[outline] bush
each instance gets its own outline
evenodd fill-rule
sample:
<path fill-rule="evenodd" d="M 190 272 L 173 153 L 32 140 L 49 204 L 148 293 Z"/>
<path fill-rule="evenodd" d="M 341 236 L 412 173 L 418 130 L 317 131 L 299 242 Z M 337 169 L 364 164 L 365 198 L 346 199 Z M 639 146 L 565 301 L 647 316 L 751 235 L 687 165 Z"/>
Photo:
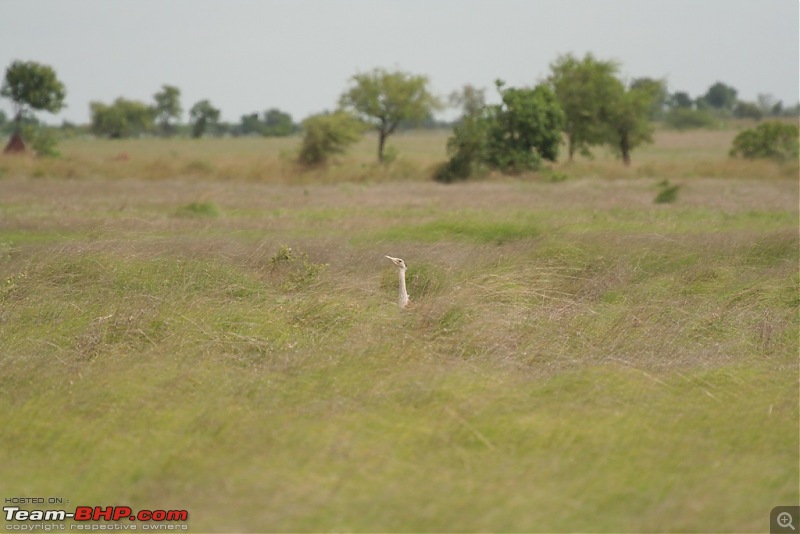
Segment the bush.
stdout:
<path fill-rule="evenodd" d="M 564 116 L 552 91 L 542 84 L 533 89 L 502 89 L 503 83 L 498 80 L 497 85 L 502 98 L 502 104 L 478 109 L 462 118 L 461 123 L 454 128 L 454 134 L 448 141 L 449 161 L 441 165 L 434 173 L 434 180 L 447 183 L 472 177 L 488 167 L 510 174 L 539 169 L 543 159 L 556 161 Z"/>
<path fill-rule="evenodd" d="M 717 120 L 709 110 L 684 108 L 680 107 L 672 109 L 668 112 L 665 118 L 665 123 L 668 127 L 679 130 L 702 128 L 715 128 L 717 125 Z"/>
<path fill-rule="evenodd" d="M 484 173 L 485 167 L 483 163 L 486 159 L 485 155 L 487 140 L 487 122 L 484 118 L 477 116 L 465 116 L 454 128 L 452 137 L 448 138 L 447 149 L 451 157 L 448 161 L 441 164 L 436 170 L 433 179 L 439 182 L 448 183 L 463 180 Z"/>
<path fill-rule="evenodd" d="M 57 150 L 58 136 L 55 129 L 42 126 L 25 126 L 22 133 L 23 139 L 29 140 L 28 141 L 38 157 L 60 157 L 61 153 Z"/>
<path fill-rule="evenodd" d="M 661 189 L 654 199 L 654 203 L 661 204 L 668 203 L 672 203 L 676 201 L 680 187 L 678 184 L 672 184 L 667 180 L 665 180 L 658 185 Z"/>
<path fill-rule="evenodd" d="M 729 155 L 733 157 L 740 156 L 747 159 L 772 159 L 778 161 L 796 160 L 800 154 L 798 125 L 773 121 L 761 123 L 757 127 L 740 132 L 734 140 Z"/>
<path fill-rule="evenodd" d="M 502 98 L 502 105 L 492 106 L 488 128 L 488 144 L 485 156 L 489 165 L 503 172 L 514 174 L 531 170 L 539 170 L 542 160 L 556 161 L 562 138 L 561 129 L 565 119 L 564 114 L 552 90 L 543 84 L 531 89 L 502 88 L 502 84 L 498 80 L 498 85 Z"/>
<path fill-rule="evenodd" d="M 739 101 L 734 109 L 734 116 L 738 118 L 751 119 L 758 121 L 763 118 L 763 111 L 755 103 L 749 102 L 743 102 Z"/>
<path fill-rule="evenodd" d="M 298 155 L 298 161 L 303 164 L 311 166 L 325 164 L 330 156 L 344 152 L 347 147 L 359 140 L 364 130 L 364 125 L 349 113 L 344 111 L 338 111 L 334 113 L 319 114 L 309 117 L 302 122 L 305 133 L 300 151 Z"/>

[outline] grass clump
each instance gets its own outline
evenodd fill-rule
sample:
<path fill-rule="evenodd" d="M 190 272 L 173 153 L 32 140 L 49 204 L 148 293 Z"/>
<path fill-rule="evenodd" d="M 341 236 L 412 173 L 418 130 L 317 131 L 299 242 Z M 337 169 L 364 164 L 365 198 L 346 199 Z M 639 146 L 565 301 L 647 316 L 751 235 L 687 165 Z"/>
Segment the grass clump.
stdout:
<path fill-rule="evenodd" d="M 320 275 L 327 269 L 328 265 L 323 263 L 315 263 L 310 261 L 306 252 L 297 252 L 287 245 L 281 244 L 277 252 L 270 259 L 270 263 L 272 267 L 272 272 L 278 276 L 280 280 L 279 285 L 284 291 L 293 291 L 302 288 L 307 287 L 317 281 Z"/>
<path fill-rule="evenodd" d="M 543 169 L 542 172 L 543 176 L 551 183 L 558 183 L 566 181 L 571 177 L 564 172 L 556 171 L 552 169 Z"/>
<path fill-rule="evenodd" d="M 407 281 L 409 292 L 419 298 L 439 294 L 447 285 L 448 274 L 441 268 L 429 263 L 410 264 L 407 274 Z"/>
<path fill-rule="evenodd" d="M 179 217 L 194 218 L 192 217 L 203 218 L 217 218 L 220 214 L 220 209 L 212 202 L 193 202 L 176 209 L 175 216 Z"/>
<path fill-rule="evenodd" d="M 677 184 L 671 184 L 668 180 L 664 180 L 659 184 L 660 190 L 654 199 L 654 203 L 658 204 L 673 203 L 677 200 L 679 191 L 681 186 Z"/>

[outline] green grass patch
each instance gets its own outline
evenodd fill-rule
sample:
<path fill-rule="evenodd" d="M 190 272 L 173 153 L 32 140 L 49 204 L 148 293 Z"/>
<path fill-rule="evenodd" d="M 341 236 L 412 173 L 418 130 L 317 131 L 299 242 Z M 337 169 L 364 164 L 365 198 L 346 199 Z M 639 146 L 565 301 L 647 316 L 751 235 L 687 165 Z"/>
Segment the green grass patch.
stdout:
<path fill-rule="evenodd" d="M 446 216 L 425 223 L 397 225 L 378 232 L 370 236 L 372 240 L 381 241 L 417 241 L 425 243 L 447 241 L 469 241 L 479 243 L 488 243 L 501 244 L 513 241 L 538 237 L 541 233 L 534 220 L 530 214 L 522 213 L 507 218 L 499 219 L 493 214 L 477 212 L 450 213 Z"/>
<path fill-rule="evenodd" d="M 212 218 L 220 216 L 220 210 L 213 202 L 192 202 L 177 209 L 175 213 L 176 217 L 208 217 Z"/>
<path fill-rule="evenodd" d="M 566 527 L 592 531 L 693 530 L 756 528 L 774 501 L 794 499 L 797 435 L 790 430 L 799 413 L 791 398 L 763 390 L 770 384 L 792 385 L 765 368 L 728 367 L 663 379 L 618 366 L 588 368 L 544 380 L 521 380 L 482 365 L 478 375 L 467 366 L 428 366 L 422 376 L 417 364 L 396 365 L 359 359 L 324 365 L 306 364 L 303 372 L 264 372 L 261 367 L 240 367 L 209 359 L 199 366 L 186 359 L 108 361 L 83 370 L 83 377 L 50 388 L 3 412 L 5 446 L 16 452 L 4 475 L 17 486 L 56 491 L 63 482 L 89 476 L 91 481 L 69 491 L 74 498 L 90 501 L 116 496 L 136 506 L 153 506 L 152 491 L 166 492 L 190 511 L 191 527 L 206 531 L 237 516 L 240 530 L 261 530 L 264 524 L 283 532 L 328 529 L 362 531 L 411 530 L 474 530 L 553 531 Z M 228 480 L 229 487 L 204 490 L 207 480 Z M 259 499 L 246 498 L 248 491 L 257 491 Z M 702 511 L 689 506 L 702 501 Z M 753 485 L 766 491 L 752 494 Z"/>
<path fill-rule="evenodd" d="M 659 204 L 664 204 L 673 203 L 677 200 L 679 191 L 681 187 L 679 184 L 672 184 L 667 180 L 662 181 L 659 185 L 661 189 L 654 199 L 654 203 Z"/>

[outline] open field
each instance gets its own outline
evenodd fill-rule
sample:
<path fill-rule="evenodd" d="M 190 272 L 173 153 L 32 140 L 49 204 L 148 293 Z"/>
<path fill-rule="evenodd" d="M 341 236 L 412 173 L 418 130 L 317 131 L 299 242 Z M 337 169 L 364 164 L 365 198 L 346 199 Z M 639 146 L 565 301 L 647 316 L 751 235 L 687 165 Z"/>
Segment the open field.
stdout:
<path fill-rule="evenodd" d="M 369 141 L 329 170 L 299 171 L 285 155 L 297 140 L 69 141 L 59 146 L 65 157 L 51 161 L 0 157 L 0 496 L 62 496 L 75 505 L 189 510 L 192 531 L 766 531 L 771 507 L 800 502 L 798 359 L 798 167 L 726 160 L 732 132 L 659 133 L 656 145 L 636 152 L 630 170 L 608 156 L 556 166 L 568 179 L 556 183 L 535 175 L 445 186 L 430 183 L 425 172 L 444 157 L 445 134 L 407 135 L 394 141 L 401 156 L 388 170 L 375 167 Z M 407 260 L 412 309 L 397 310 L 397 274 L 384 253 Z M 653 204 L 664 178 L 682 186 L 672 204 Z"/>
<path fill-rule="evenodd" d="M 57 159 L 0 158 L 0 176 L 21 176 L 80 179 L 88 178 L 152 180 L 181 179 L 291 184 L 370 183 L 388 181 L 428 181 L 437 165 L 446 159 L 447 131 L 404 132 L 389 138 L 388 147 L 397 151 L 397 159 L 391 166 L 376 165 L 376 137 L 368 135 L 328 167 L 307 169 L 293 162 L 301 141 L 299 137 L 282 138 L 172 139 L 131 139 L 99 142 L 91 139 L 68 139 L 57 146 L 65 156 Z M 592 160 L 581 158 L 572 163 L 563 162 L 553 165 L 553 169 L 574 178 L 598 177 L 607 178 L 655 178 L 670 179 L 708 177 L 737 178 L 797 178 L 798 164 L 778 165 L 769 161 L 751 161 L 728 158 L 728 152 L 738 129 L 727 130 L 679 132 L 668 130 L 657 130 L 654 144 L 641 147 L 633 152 L 633 162 L 630 168 L 623 167 L 618 159 L 604 148 L 596 149 Z"/>

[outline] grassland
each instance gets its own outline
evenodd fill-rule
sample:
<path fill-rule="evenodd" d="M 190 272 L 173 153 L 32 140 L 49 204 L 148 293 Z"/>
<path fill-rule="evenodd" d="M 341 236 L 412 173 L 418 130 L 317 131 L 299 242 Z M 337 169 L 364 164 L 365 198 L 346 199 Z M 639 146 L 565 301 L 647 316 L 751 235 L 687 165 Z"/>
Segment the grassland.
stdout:
<path fill-rule="evenodd" d="M 189 510 L 192 531 L 765 531 L 771 507 L 800 501 L 798 398 L 798 166 L 727 160 L 731 132 L 660 133 L 656 144 L 637 153 L 629 170 L 608 155 L 555 167 L 567 179 L 553 183 L 547 174 L 443 186 L 428 181 L 429 169 L 444 157 L 444 134 L 406 135 L 394 141 L 401 156 L 388 169 L 375 166 L 369 140 L 329 169 L 301 170 L 290 161 L 295 140 L 68 141 L 58 160 L 0 158 L 0 496 L 61 496 L 78 505 Z M 407 260 L 412 309 L 396 309 L 396 274 L 384 253 Z M 676 201 L 653 203 L 664 179 L 681 186 Z"/>

